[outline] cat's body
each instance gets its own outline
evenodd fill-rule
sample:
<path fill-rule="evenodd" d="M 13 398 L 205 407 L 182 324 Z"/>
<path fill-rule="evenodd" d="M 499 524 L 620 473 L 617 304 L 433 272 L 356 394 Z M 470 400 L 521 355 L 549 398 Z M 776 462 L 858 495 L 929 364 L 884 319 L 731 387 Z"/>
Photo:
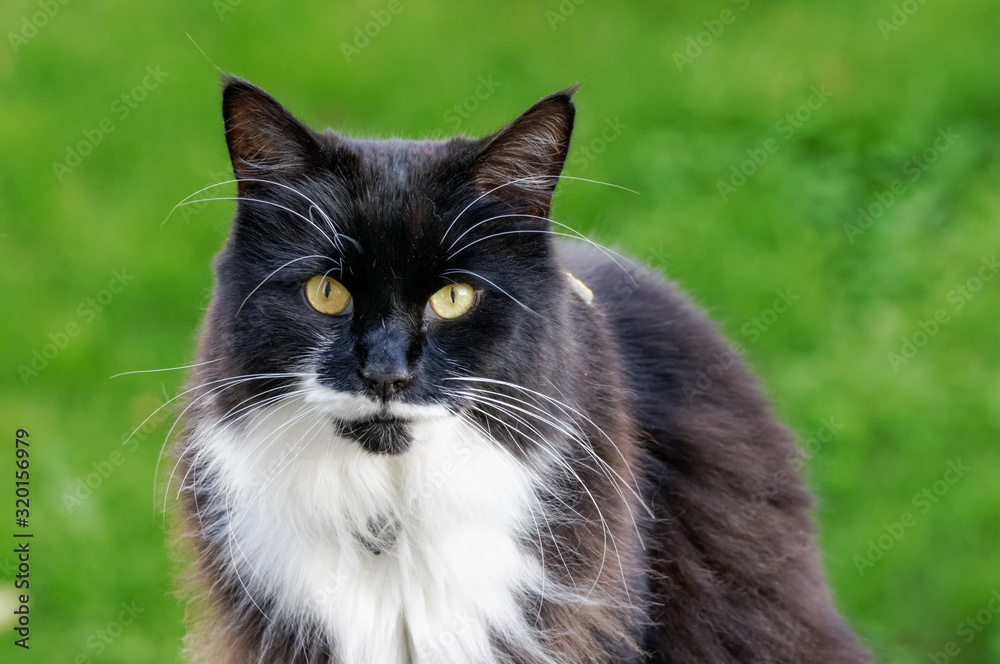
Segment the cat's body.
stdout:
<path fill-rule="evenodd" d="M 444 142 L 364 142 L 309 133 L 260 90 L 235 80 L 227 86 L 223 108 L 241 199 L 235 230 L 218 262 L 216 293 L 206 319 L 185 437 L 179 447 L 186 526 L 195 543 L 203 615 L 189 643 L 196 661 L 359 664 L 865 662 L 869 660 L 832 606 L 814 547 L 808 495 L 794 471 L 794 442 L 770 414 L 754 380 L 709 323 L 661 278 L 593 247 L 561 245 L 549 234 L 548 205 L 568 147 L 573 115 L 568 92 L 546 98 L 493 138 Z M 332 274 L 351 292 L 349 309 L 328 315 L 310 309 L 302 284 L 317 274 Z M 455 281 L 468 282 L 476 297 L 454 320 L 423 302 Z"/>

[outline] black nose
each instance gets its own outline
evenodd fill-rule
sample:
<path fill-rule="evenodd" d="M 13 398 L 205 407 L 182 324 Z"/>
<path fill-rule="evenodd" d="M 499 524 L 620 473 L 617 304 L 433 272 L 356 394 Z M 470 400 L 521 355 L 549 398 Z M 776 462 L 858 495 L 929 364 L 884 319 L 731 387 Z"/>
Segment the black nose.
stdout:
<path fill-rule="evenodd" d="M 404 389 L 413 382 L 413 374 L 403 369 L 385 369 L 377 367 L 366 367 L 359 372 L 361 377 L 375 394 L 384 401 L 388 401 L 391 396 Z"/>

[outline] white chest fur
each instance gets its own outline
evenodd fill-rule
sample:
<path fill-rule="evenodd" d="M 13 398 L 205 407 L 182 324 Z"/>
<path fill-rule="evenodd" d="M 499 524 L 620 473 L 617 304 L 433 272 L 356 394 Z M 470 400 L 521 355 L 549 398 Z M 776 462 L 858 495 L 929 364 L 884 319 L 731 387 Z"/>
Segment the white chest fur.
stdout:
<path fill-rule="evenodd" d="M 521 542 L 538 538 L 544 527 L 535 496 L 539 477 L 505 450 L 459 417 L 439 413 L 412 425 L 413 443 L 403 455 L 370 455 L 356 442 L 335 435 L 328 416 L 319 414 L 304 400 L 293 400 L 265 411 L 240 431 L 215 425 L 199 427 L 198 445 L 223 482 L 221 499 L 227 502 L 229 521 L 216 535 L 226 539 L 235 567 L 252 598 L 271 597 L 282 615 L 321 625 L 335 641 L 343 664 L 495 664 L 489 634 L 500 633 L 530 651 L 537 647 L 538 634 L 517 603 L 522 591 L 544 591 L 543 573 L 537 556 L 527 552 Z"/>

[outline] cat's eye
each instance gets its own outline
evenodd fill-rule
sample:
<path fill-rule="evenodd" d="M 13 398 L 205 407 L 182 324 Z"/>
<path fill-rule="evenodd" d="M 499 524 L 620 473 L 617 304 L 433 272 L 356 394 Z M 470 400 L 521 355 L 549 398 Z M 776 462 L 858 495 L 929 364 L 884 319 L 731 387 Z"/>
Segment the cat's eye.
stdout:
<path fill-rule="evenodd" d="M 443 319 L 454 319 L 466 313 L 471 308 L 475 301 L 475 292 L 471 285 L 461 283 L 445 286 L 432 295 L 429 301 L 429 305 L 434 314 Z"/>
<path fill-rule="evenodd" d="M 329 315 L 335 315 L 345 313 L 351 303 L 352 299 L 350 292 L 338 281 L 328 276 L 318 275 L 311 278 L 305 285 L 305 295 L 310 305 L 319 312 Z"/>

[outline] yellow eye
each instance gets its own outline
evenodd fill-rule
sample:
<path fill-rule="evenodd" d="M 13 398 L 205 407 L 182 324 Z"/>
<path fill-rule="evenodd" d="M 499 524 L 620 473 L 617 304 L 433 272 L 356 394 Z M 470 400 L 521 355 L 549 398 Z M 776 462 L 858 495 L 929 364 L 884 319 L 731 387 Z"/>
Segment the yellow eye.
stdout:
<path fill-rule="evenodd" d="M 475 298 L 475 291 L 470 285 L 462 283 L 447 285 L 432 295 L 428 303 L 435 314 L 443 319 L 454 319 L 466 313 L 473 305 Z"/>
<path fill-rule="evenodd" d="M 338 281 L 328 276 L 318 275 L 311 278 L 305 285 L 305 294 L 310 305 L 318 311 L 328 315 L 335 315 L 343 313 L 351 303 L 352 298 L 348 290 Z"/>

